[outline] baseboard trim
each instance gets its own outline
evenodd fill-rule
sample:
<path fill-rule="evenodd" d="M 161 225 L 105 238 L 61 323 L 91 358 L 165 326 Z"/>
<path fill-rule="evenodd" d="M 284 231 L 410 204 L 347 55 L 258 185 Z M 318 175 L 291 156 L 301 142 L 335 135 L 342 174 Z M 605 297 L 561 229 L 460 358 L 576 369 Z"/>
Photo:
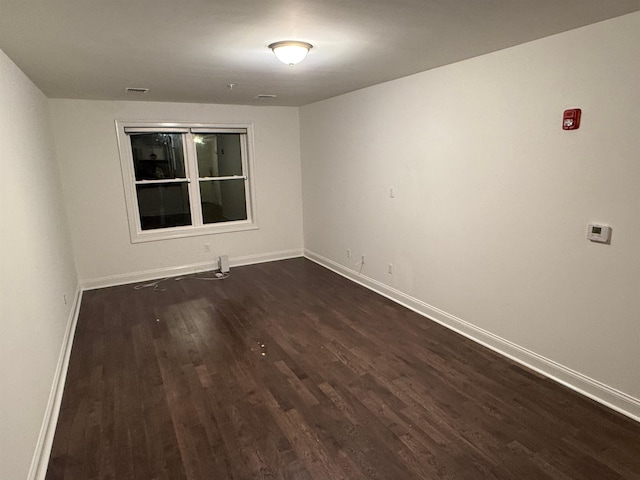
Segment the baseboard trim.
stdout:
<path fill-rule="evenodd" d="M 230 259 L 230 266 L 242 266 L 281 260 L 300 257 L 304 256 L 304 249 L 293 249 L 265 254 L 250 255 L 238 257 L 234 257 Z"/>
<path fill-rule="evenodd" d="M 640 400 L 549 359 L 437 308 L 358 272 L 305 248 L 304 256 L 314 262 L 430 319 L 506 357 L 630 418 L 640 423 Z"/>
<path fill-rule="evenodd" d="M 177 267 L 172 267 L 148 270 L 143 271 L 109 276 L 83 280 L 81 282 L 83 290 L 91 290 L 95 289 L 153 280 L 161 278 L 192 274 L 216 269 L 218 264 L 214 261 L 198 263 Z M 305 252 L 301 249 L 288 250 L 257 254 L 230 258 L 230 266 L 239 266 L 293 258 L 303 256 Z"/>
<path fill-rule="evenodd" d="M 78 283 L 67 323 L 51 389 L 42 425 L 27 478 L 31 480 L 44 480 L 48 465 L 60 409 L 69 363 L 80 307 L 83 291 Z"/>

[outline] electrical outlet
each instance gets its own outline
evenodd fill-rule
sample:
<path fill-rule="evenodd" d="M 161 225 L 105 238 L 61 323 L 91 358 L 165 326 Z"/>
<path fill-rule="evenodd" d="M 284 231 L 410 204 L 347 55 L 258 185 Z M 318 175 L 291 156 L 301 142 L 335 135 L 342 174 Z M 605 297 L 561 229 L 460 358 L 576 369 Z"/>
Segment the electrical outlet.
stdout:
<path fill-rule="evenodd" d="M 204 252 L 209 252 L 211 251 L 211 247 L 210 243 L 205 243 L 204 246 Z"/>
<path fill-rule="evenodd" d="M 389 274 L 393 274 L 393 264 L 389 263 L 388 266 L 388 272 Z"/>
<path fill-rule="evenodd" d="M 352 253 L 351 249 L 347 249 L 346 254 L 347 254 L 347 258 L 352 258 Z"/>

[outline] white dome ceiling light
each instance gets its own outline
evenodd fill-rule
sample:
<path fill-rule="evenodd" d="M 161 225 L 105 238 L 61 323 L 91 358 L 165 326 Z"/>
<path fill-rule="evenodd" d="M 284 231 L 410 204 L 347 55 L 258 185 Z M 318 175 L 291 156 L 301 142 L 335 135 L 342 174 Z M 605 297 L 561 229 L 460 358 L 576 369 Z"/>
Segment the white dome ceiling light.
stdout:
<path fill-rule="evenodd" d="M 309 51 L 313 46 L 307 42 L 295 41 L 281 41 L 270 44 L 269 47 L 274 53 L 277 58 L 286 65 L 292 66 L 301 62 L 307 55 Z"/>

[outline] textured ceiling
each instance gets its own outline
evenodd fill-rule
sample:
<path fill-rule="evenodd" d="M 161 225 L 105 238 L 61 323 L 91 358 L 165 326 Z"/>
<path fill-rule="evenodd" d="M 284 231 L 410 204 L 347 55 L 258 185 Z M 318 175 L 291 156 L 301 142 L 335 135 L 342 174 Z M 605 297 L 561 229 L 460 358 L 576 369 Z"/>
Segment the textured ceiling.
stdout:
<path fill-rule="evenodd" d="M 640 0 L 235 0 L 229 1 L 205 0 L 0 0 L 0 47 L 48 97 L 117 100 L 134 100 L 299 106 L 376 84 L 640 10 Z M 315 45 L 305 61 L 293 68 L 279 63 L 267 47 L 271 42 L 289 39 L 305 40 Z M 145 87 L 151 89 L 146 95 L 125 94 L 125 87 Z M 276 99 L 255 99 L 258 94 L 275 94 Z"/>

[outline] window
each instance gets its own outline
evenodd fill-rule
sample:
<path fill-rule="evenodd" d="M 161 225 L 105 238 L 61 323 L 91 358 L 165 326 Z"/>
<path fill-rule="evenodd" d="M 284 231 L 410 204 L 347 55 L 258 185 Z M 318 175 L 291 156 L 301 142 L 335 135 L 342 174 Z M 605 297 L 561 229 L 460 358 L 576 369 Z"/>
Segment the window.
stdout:
<path fill-rule="evenodd" d="M 119 142 L 125 194 L 132 242 L 138 242 L 195 235 L 229 232 L 257 228 L 252 208 L 252 183 L 250 175 L 251 145 L 251 125 L 219 125 L 116 122 Z"/>

